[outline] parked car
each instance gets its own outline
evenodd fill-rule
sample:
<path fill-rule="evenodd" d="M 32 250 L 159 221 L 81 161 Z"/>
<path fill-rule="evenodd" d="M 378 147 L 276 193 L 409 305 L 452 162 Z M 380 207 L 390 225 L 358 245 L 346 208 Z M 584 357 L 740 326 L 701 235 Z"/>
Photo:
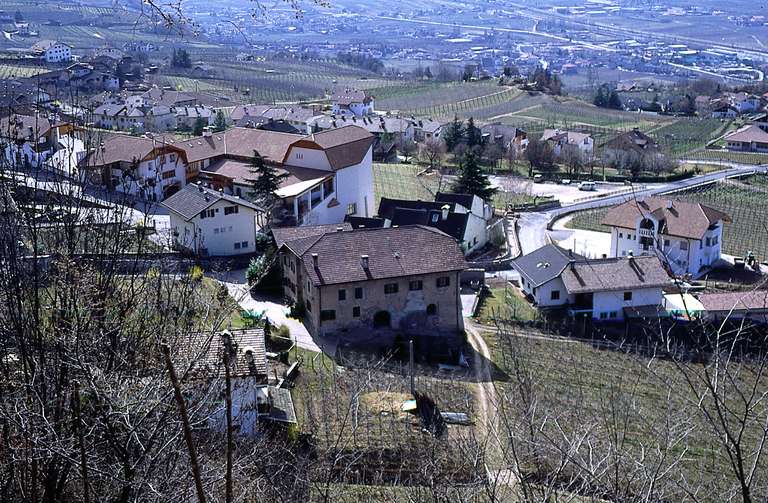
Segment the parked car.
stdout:
<path fill-rule="evenodd" d="M 536 183 L 543 183 L 544 180 L 542 175 L 541 174 L 537 174 L 533 176 L 533 182 Z"/>
<path fill-rule="evenodd" d="M 584 191 L 595 191 L 596 189 L 596 185 L 594 181 L 584 181 L 580 183 L 579 182 L 578 189 Z"/>
<path fill-rule="evenodd" d="M 565 185 L 569 185 L 573 182 L 572 181 L 571 179 L 562 179 L 561 182 L 561 184 Z"/>

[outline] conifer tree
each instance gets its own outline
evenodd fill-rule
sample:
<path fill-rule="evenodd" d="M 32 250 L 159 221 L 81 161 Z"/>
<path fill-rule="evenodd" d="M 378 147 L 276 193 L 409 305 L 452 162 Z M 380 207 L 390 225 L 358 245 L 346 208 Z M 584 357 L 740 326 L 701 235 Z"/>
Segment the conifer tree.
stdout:
<path fill-rule="evenodd" d="M 478 161 L 478 155 L 476 149 L 471 148 L 466 150 L 461 160 L 459 167 L 460 173 L 457 181 L 453 189 L 453 193 L 471 194 L 476 195 L 485 200 L 489 200 L 495 193 L 497 189 L 491 186 L 488 176 L 482 170 Z"/>

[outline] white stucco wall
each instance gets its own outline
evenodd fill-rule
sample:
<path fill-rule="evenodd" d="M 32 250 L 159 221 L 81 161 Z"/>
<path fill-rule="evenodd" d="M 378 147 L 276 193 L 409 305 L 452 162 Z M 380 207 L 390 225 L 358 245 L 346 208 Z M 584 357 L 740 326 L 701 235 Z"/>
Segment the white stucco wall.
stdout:
<path fill-rule="evenodd" d="M 205 249 L 210 256 L 226 256 L 250 253 L 255 252 L 255 235 L 258 230 L 256 222 L 256 211 L 240 205 L 238 213 L 228 215 L 224 215 L 224 208 L 234 203 L 222 200 L 208 208 L 214 210 L 214 217 L 202 218 L 198 215 L 188 221 L 174 212 L 170 211 L 170 228 L 175 230 L 174 241 L 179 246 L 200 253 Z M 235 243 L 240 243 L 240 247 L 235 249 Z M 246 246 L 241 245 L 246 242 Z"/>
<path fill-rule="evenodd" d="M 623 319 L 623 308 L 629 307 L 646 306 L 653 306 L 660 305 L 663 297 L 661 288 L 632 289 L 632 300 L 628 301 L 624 301 L 624 291 L 595 292 L 593 295 L 593 312 L 592 314 L 594 319 L 610 320 L 612 319 L 616 320 Z M 611 312 L 617 313 L 614 318 L 609 317 Z M 601 313 L 605 313 L 607 318 L 600 318 Z"/>

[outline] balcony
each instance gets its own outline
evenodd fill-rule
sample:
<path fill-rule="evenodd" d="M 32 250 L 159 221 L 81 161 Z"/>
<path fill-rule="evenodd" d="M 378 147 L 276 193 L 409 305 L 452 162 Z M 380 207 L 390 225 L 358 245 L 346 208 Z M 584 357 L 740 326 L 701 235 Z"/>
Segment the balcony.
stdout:
<path fill-rule="evenodd" d="M 642 237 L 653 238 L 655 237 L 655 233 L 654 230 L 650 229 L 644 229 L 642 228 L 638 230 L 638 235 Z"/>

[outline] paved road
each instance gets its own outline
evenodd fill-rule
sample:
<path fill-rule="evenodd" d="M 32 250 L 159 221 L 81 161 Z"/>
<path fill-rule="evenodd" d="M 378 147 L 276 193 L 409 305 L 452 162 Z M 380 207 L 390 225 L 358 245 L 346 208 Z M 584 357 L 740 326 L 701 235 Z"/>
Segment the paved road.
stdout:
<path fill-rule="evenodd" d="M 726 178 L 756 172 L 768 172 L 768 165 L 759 166 L 743 165 L 732 163 L 721 163 L 729 168 L 727 169 L 691 178 L 654 186 L 631 193 L 614 196 L 608 196 L 592 200 L 579 202 L 547 211 L 522 213 L 518 221 L 519 239 L 523 254 L 527 254 L 547 244 L 547 225 L 552 219 L 570 212 L 614 205 L 633 198 L 662 194 L 683 189 Z"/>

